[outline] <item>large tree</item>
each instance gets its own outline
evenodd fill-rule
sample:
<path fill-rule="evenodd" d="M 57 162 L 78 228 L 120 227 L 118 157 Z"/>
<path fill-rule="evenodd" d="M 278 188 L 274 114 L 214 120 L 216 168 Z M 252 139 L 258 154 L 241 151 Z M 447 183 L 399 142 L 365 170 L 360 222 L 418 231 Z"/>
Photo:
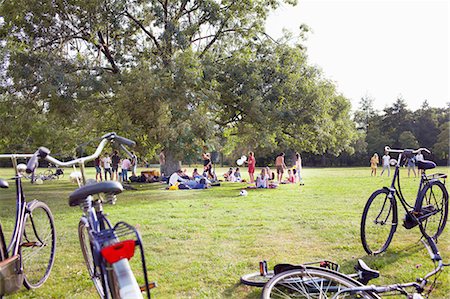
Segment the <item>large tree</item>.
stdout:
<path fill-rule="evenodd" d="M 323 78 L 318 69 L 308 66 L 305 53 L 300 45 L 278 44 L 264 34 L 264 22 L 269 10 L 277 7 L 281 1 L 257 0 L 238 0 L 124 1 L 93 1 L 71 0 L 45 2 L 21 0 L 1 3 L 0 14 L 3 18 L 0 34 L 5 43 L 1 52 L 5 61 L 7 82 L 3 93 L 21 107 L 33 102 L 37 121 L 46 124 L 46 129 L 66 133 L 64 146 L 72 145 L 110 130 L 115 130 L 137 140 L 140 145 L 139 151 L 151 154 L 164 149 L 169 173 L 179 167 L 178 161 L 188 155 L 193 155 L 206 146 L 206 150 L 223 147 L 232 141 L 231 136 L 240 136 L 242 140 L 256 146 L 270 146 L 298 147 L 311 152 L 337 154 L 350 145 L 354 130 L 348 116 L 350 106 L 348 101 L 337 93 L 333 84 Z M 62 139 L 48 133 L 47 137 L 56 148 Z"/>

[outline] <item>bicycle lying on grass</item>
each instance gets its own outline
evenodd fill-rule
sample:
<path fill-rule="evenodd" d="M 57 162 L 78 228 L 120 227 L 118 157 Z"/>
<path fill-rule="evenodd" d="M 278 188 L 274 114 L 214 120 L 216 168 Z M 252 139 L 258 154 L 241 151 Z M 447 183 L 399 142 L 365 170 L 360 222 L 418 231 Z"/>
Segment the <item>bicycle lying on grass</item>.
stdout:
<path fill-rule="evenodd" d="M 389 153 L 399 153 L 394 174 L 390 188 L 384 187 L 376 191 L 371 195 L 366 204 L 362 215 L 360 231 L 362 244 L 367 253 L 375 255 L 386 251 L 392 239 L 398 224 L 397 198 L 399 200 L 406 213 L 403 224 L 405 228 L 410 229 L 422 223 L 424 230 L 429 231 L 432 238 L 436 240 L 444 229 L 447 221 L 448 213 L 448 194 L 445 184 L 446 174 L 438 174 L 426 175 L 425 171 L 436 167 L 435 163 L 431 161 L 417 161 L 418 168 L 422 171 L 421 178 L 414 206 L 410 205 L 403 196 L 400 184 L 400 168 L 407 158 L 412 158 L 417 152 L 424 151 L 430 153 L 429 149 L 423 148 L 416 150 L 407 149 L 403 150 L 390 149 L 387 145 L 385 151 Z"/>
<path fill-rule="evenodd" d="M 279 264 L 274 267 L 274 271 L 267 271 L 264 266 L 264 262 L 260 264 L 260 273 L 253 273 L 248 275 L 244 275 L 240 280 L 245 284 L 255 286 L 263 286 L 261 299 L 278 298 L 319 298 L 324 299 L 331 298 L 335 299 L 346 298 L 354 298 L 379 299 L 381 294 L 388 296 L 397 294 L 402 295 L 409 299 L 417 299 L 426 298 L 433 289 L 437 277 L 446 266 L 450 266 L 450 264 L 444 264 L 434 239 L 427 235 L 421 222 L 419 226 L 425 240 L 421 240 L 430 254 L 431 259 L 435 264 L 435 269 L 427 274 L 415 282 L 379 286 L 371 285 L 365 285 L 372 279 L 379 277 L 379 272 L 371 269 L 363 262 L 359 260 L 357 266 L 355 267 L 356 273 L 348 275 L 338 272 L 340 267 L 336 264 L 328 261 L 317 262 L 318 266 L 313 266 L 309 263 L 298 265 Z M 434 277 L 430 287 L 427 288 L 428 282 Z M 408 292 L 411 288 L 413 292 Z"/>
<path fill-rule="evenodd" d="M 81 187 L 69 195 L 69 206 L 78 206 L 84 211 L 78 225 L 78 232 L 82 253 L 90 276 L 101 298 L 109 299 L 124 298 L 143 298 L 142 292 L 146 292 L 148 298 L 150 298 L 150 289 L 157 285 L 148 281 L 144 252 L 140 235 L 134 227 L 124 222 L 118 222 L 114 227 L 103 212 L 103 203 L 115 204 L 117 194 L 123 192 L 123 187 L 120 183 L 113 181 L 107 181 L 85 185 L 87 180 L 84 171 L 85 162 L 91 161 L 98 157 L 108 142 L 118 143 L 122 149 L 129 153 L 125 146 L 135 146 L 134 142 L 113 133 L 109 133 L 101 137 L 101 141 L 93 155 L 80 158 L 66 162 L 62 162 L 50 156 L 50 151 L 42 146 L 34 155 L 29 162 L 37 165 L 38 158 L 44 159 L 56 165 L 66 167 L 78 165 L 82 173 Z M 140 249 L 141 260 L 145 283 L 144 287 L 139 287 L 128 260 L 134 255 L 136 246 Z M 34 169 L 29 169 L 30 173 Z"/>
<path fill-rule="evenodd" d="M 56 246 L 56 235 L 53 215 L 46 204 L 38 200 L 26 201 L 22 185 L 22 176 L 17 170 L 17 158 L 27 158 L 33 156 L 26 154 L 1 154 L 0 158 L 10 158 L 16 171 L 14 178 L 16 186 L 16 214 L 14 228 L 9 246 L 6 245 L 5 237 L 1 225 L 0 226 L 0 297 L 10 294 L 18 290 L 22 284 L 29 289 L 38 288 L 46 281 L 50 274 L 54 262 Z M 0 188 L 9 188 L 8 182 L 0 179 Z"/>

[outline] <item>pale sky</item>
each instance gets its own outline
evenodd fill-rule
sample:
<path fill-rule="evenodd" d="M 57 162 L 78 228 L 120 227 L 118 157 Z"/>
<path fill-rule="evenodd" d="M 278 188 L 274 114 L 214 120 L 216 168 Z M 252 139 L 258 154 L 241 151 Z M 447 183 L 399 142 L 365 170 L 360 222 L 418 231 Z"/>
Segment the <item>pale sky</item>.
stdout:
<path fill-rule="evenodd" d="M 285 4 L 270 15 L 266 24 L 266 32 L 273 37 L 280 37 L 283 27 L 294 33 L 298 33 L 298 27 L 303 23 L 309 26 L 313 32 L 308 34 L 306 44 L 310 63 L 318 66 L 323 70 L 325 77 L 335 82 L 340 92 L 351 100 L 353 111 L 358 108 L 361 97 L 368 95 L 374 98 L 374 107 L 379 110 L 391 105 L 400 95 L 406 102 L 409 109 L 416 110 L 426 98 L 432 107 L 446 107 L 446 103 L 450 102 L 449 49 L 450 30 L 449 21 L 450 1 L 409 1 L 405 0 L 385 1 L 298 0 L 296 8 Z"/>

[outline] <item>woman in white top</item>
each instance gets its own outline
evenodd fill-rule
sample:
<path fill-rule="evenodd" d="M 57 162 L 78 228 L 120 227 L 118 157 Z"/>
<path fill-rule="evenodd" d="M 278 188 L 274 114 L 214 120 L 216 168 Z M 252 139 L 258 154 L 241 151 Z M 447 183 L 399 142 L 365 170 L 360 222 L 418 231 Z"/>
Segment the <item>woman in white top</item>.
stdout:
<path fill-rule="evenodd" d="M 296 163 L 295 161 L 296 174 L 298 181 L 301 184 L 299 185 L 304 185 L 301 174 L 302 170 L 302 160 L 300 155 L 297 151 L 296 156 Z"/>
<path fill-rule="evenodd" d="M 269 178 L 266 172 L 266 170 L 264 167 L 261 171 L 261 174 L 257 177 L 256 182 L 256 187 L 259 188 L 268 188 L 268 182 Z"/>

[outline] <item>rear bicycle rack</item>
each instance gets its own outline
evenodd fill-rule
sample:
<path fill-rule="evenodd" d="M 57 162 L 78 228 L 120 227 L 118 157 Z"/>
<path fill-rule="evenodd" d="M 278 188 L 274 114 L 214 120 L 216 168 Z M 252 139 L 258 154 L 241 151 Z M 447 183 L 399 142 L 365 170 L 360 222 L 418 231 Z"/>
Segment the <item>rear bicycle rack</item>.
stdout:
<path fill-rule="evenodd" d="M 138 246 L 140 250 L 142 269 L 144 275 L 145 285 L 140 287 L 141 291 L 146 293 L 148 299 L 150 299 L 150 289 L 154 288 L 157 286 L 155 282 L 150 282 L 149 283 L 142 239 L 139 233 L 135 227 L 128 224 L 124 222 L 119 222 L 112 228 L 103 230 L 95 234 L 95 238 L 101 248 L 105 248 L 107 246 L 113 246 L 119 242 L 123 242 L 125 244 L 130 242 L 128 241 L 134 241 L 134 245 Z M 130 259 L 134 254 L 134 250 L 132 254 L 124 254 L 123 258 L 127 258 Z"/>

